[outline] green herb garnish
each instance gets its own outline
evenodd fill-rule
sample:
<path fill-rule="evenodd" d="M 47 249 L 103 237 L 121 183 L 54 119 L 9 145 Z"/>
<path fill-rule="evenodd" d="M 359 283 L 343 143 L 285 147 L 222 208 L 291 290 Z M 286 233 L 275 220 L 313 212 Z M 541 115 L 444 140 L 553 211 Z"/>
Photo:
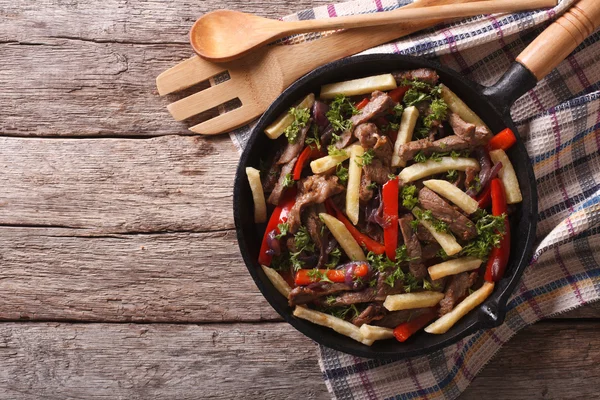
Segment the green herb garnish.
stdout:
<path fill-rule="evenodd" d="M 358 165 L 362 166 L 366 166 L 371 164 L 374 158 L 374 153 L 373 149 L 367 149 L 369 150 L 365 151 L 363 155 L 358 157 L 361 161 L 360 163 L 356 161 Z"/>
<path fill-rule="evenodd" d="M 297 108 L 293 107 L 287 112 L 295 118 L 292 124 L 285 129 L 284 133 L 289 143 L 296 143 L 299 131 L 306 126 L 310 118 L 310 112 L 308 108 Z"/>
<path fill-rule="evenodd" d="M 402 198 L 402 206 L 408 209 L 411 210 L 418 204 L 418 199 L 416 196 L 416 189 L 417 189 L 415 185 L 407 185 L 402 188 L 401 194 Z"/>
<path fill-rule="evenodd" d="M 291 173 L 287 173 L 284 178 L 283 185 L 285 188 L 293 186 L 295 182 Z"/>
<path fill-rule="evenodd" d="M 275 236 L 276 239 L 281 239 L 287 235 L 289 230 L 289 224 L 287 223 L 280 223 L 282 224 L 278 224 L 277 227 L 279 229 L 280 233 Z"/>
<path fill-rule="evenodd" d="M 326 116 L 336 132 L 343 132 L 352 129 L 352 122 L 346 118 L 359 112 L 348 98 L 343 95 L 338 95 L 329 106 L 330 107 L 326 114 Z"/>

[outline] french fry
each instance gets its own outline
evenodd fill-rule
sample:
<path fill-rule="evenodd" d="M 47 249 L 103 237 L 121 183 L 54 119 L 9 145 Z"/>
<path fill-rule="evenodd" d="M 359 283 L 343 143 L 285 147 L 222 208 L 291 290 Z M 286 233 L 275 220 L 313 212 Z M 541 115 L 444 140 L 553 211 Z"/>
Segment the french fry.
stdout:
<path fill-rule="evenodd" d="M 481 170 L 479 164 L 476 159 L 468 158 L 462 158 L 442 157 L 440 161 L 431 160 L 421 163 L 417 163 L 405 168 L 400 172 L 399 177 L 402 181 L 406 183 L 418 180 L 429 176 L 446 172 L 450 170 L 458 170 L 463 171 L 469 168 L 473 168 L 477 171 Z"/>
<path fill-rule="evenodd" d="M 264 131 L 267 136 L 271 139 L 276 139 L 291 125 L 295 118 L 287 111 L 280 116 L 277 120 L 267 127 Z M 300 108 L 304 108 L 311 109 L 315 101 L 315 96 L 312 92 L 301 101 L 301 102 L 293 107 Z"/>
<path fill-rule="evenodd" d="M 376 341 L 381 340 L 389 339 L 394 337 L 393 333 L 393 329 L 382 327 L 364 324 L 360 327 L 360 331 L 364 339 Z"/>
<path fill-rule="evenodd" d="M 301 306 L 296 306 L 293 312 L 293 315 L 298 318 L 304 319 L 315 324 L 330 328 L 341 334 L 349 337 L 359 342 L 369 346 L 373 344 L 373 340 L 364 338 L 359 328 L 351 323 L 333 316 Z"/>
<path fill-rule="evenodd" d="M 448 256 L 451 256 L 458 253 L 462 250 L 462 246 L 457 242 L 454 236 L 448 233 L 442 232 L 438 232 L 429 221 L 423 220 L 418 220 L 432 235 L 444 250 Z M 418 218 L 417 214 L 419 214 L 420 208 L 414 207 L 412 211 L 414 215 Z"/>
<path fill-rule="evenodd" d="M 251 167 L 247 167 L 246 170 L 247 177 L 250 187 L 252 194 L 254 205 L 254 215 L 255 223 L 262 223 L 266 222 L 267 216 L 267 210 L 265 198 L 261 181 L 260 176 L 260 171 L 256 169 Z"/>
<path fill-rule="evenodd" d="M 494 164 L 501 162 L 502 166 L 498 175 L 503 184 L 506 194 L 507 204 L 516 204 L 522 202 L 522 194 L 520 190 L 519 183 L 513 166 L 504 150 L 499 149 L 497 150 L 490 151 L 490 157 Z"/>
<path fill-rule="evenodd" d="M 459 320 L 469 312 L 482 303 L 492 292 L 494 288 L 494 283 L 489 282 L 485 282 L 481 288 L 474 292 L 457 305 L 452 311 L 446 314 L 425 328 L 425 332 L 433 334 L 441 334 L 445 333 Z"/>
<path fill-rule="evenodd" d="M 436 280 L 446 276 L 460 274 L 458 273 L 475 270 L 480 267 L 483 262 L 483 260 L 472 257 L 464 257 L 464 258 L 449 260 L 429 267 L 428 270 L 430 276 L 432 280 Z"/>
<path fill-rule="evenodd" d="M 346 160 L 350 157 L 350 150 L 342 150 L 344 154 L 338 155 L 328 155 L 312 161 L 310 164 L 311 169 L 314 174 L 319 174 L 324 173 L 336 167 L 340 163 Z"/>
<path fill-rule="evenodd" d="M 448 106 L 451 111 L 457 114 L 466 122 L 473 124 L 477 126 L 483 126 L 487 128 L 487 126 L 483 120 L 472 110 L 451 90 L 443 84 L 441 84 L 441 96 Z"/>
<path fill-rule="evenodd" d="M 394 147 L 394 153 L 392 159 L 392 167 L 402 167 L 406 166 L 406 162 L 400 159 L 400 150 L 403 145 L 411 141 L 413 136 L 415 126 L 419 116 L 419 112 L 417 108 L 413 106 L 406 108 L 403 112 L 397 138 Z"/>
<path fill-rule="evenodd" d="M 423 182 L 426 187 L 449 200 L 468 214 L 471 214 L 477 211 L 478 207 L 478 202 L 450 182 L 443 180 L 428 180 Z"/>
<path fill-rule="evenodd" d="M 273 285 L 284 297 L 289 298 L 289 295 L 292 289 L 282 276 L 278 272 L 273 269 L 263 265 L 261 265 L 262 269 L 269 280 Z"/>
<path fill-rule="evenodd" d="M 362 249 L 342 222 L 330 215 L 325 213 L 320 213 L 319 216 L 325 224 L 351 261 L 366 261 L 367 259 Z"/>
<path fill-rule="evenodd" d="M 321 88 L 320 97 L 323 99 L 330 99 L 334 98 L 338 95 L 352 96 L 364 94 L 370 94 L 375 90 L 384 91 L 395 89 L 397 86 L 396 82 L 392 74 L 383 74 L 381 75 L 373 76 L 352 80 L 323 85 Z"/>
<path fill-rule="evenodd" d="M 359 202 L 362 167 L 361 161 L 359 157 L 362 157 L 364 153 L 363 147 L 359 145 L 353 145 L 350 150 L 351 156 L 348 171 L 348 180 L 346 192 L 346 213 L 350 221 L 355 225 L 358 223 L 359 217 Z"/>
<path fill-rule="evenodd" d="M 382 305 L 388 310 L 393 311 L 422 308 L 434 307 L 446 296 L 442 293 L 437 292 L 425 291 L 426 292 L 406 293 L 394 295 L 388 295 Z"/>

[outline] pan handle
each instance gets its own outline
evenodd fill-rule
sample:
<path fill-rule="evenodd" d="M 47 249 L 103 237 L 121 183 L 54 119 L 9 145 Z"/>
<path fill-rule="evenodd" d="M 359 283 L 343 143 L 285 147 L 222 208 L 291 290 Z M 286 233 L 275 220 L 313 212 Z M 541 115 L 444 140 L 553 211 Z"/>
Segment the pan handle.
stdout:
<path fill-rule="evenodd" d="M 493 86 L 485 89 L 484 94 L 503 111 L 508 110 L 513 102 L 535 86 L 537 82 L 547 75 L 564 60 L 596 29 L 600 26 L 600 0 L 579 0 L 575 5 L 537 37 L 519 56 L 508 72 Z"/>

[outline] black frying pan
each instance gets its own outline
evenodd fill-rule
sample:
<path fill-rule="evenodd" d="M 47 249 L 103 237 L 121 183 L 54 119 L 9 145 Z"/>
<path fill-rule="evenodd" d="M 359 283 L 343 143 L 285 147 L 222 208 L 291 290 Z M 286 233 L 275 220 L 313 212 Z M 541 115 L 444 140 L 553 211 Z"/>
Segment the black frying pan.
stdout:
<path fill-rule="evenodd" d="M 319 68 L 295 82 L 276 99 L 259 121 L 240 160 L 235 180 L 234 195 L 234 215 L 241 254 L 252 277 L 267 300 L 282 317 L 302 333 L 321 344 L 346 353 L 369 358 L 398 359 L 427 353 L 445 347 L 478 330 L 499 326 L 505 319 L 507 301 L 531 258 L 537 219 L 537 193 L 535 179 L 526 149 L 520 140 L 508 152 L 517 174 L 524 199 L 511 219 L 511 255 L 505 276 L 496 286 L 491 296 L 479 307 L 468 314 L 443 335 L 433 335 L 420 332 L 403 344 L 393 340 L 375 342 L 370 348 L 331 330 L 294 317 L 286 299 L 277 292 L 259 266 L 257 260 L 265 225 L 256 225 L 253 220 L 253 200 L 244 169 L 249 165 L 258 168 L 260 159 L 274 150 L 274 141 L 267 138 L 262 130 L 297 101 L 309 93 L 318 93 L 322 84 L 352 79 L 399 70 L 430 68 L 437 70 L 442 82 L 448 86 L 462 99 L 496 132 L 508 127 L 517 132 L 509 112 L 512 103 L 535 86 L 538 80 L 544 77 L 578 46 L 600 23 L 600 0 L 581 0 L 572 10 L 552 25 L 523 52 L 509 70 L 495 85 L 485 88 L 434 62 L 420 58 L 388 54 L 360 56 L 339 60 Z"/>

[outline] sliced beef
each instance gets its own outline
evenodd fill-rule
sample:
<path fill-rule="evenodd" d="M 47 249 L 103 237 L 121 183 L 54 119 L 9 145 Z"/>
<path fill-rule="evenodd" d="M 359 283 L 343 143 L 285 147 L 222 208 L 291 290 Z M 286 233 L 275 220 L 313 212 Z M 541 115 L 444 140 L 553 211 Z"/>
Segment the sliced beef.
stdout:
<path fill-rule="evenodd" d="M 468 188 L 472 186 L 476 177 L 478 176 L 478 172 L 473 168 L 466 168 L 465 173 L 465 180 L 464 184 L 466 188 Z"/>
<path fill-rule="evenodd" d="M 279 178 L 268 199 L 269 204 L 278 205 L 281 198 L 286 188 L 284 185 L 285 180 L 287 175 L 292 173 L 293 170 L 298 157 L 297 156 L 290 160 L 287 164 L 283 165 L 280 171 Z"/>
<path fill-rule="evenodd" d="M 374 147 L 373 147 L 375 158 L 381 161 L 384 166 L 390 166 L 391 164 L 394 148 L 393 150 L 393 145 L 387 136 L 381 136 L 377 141 Z"/>
<path fill-rule="evenodd" d="M 300 190 L 297 196 L 295 204 L 291 209 L 288 216 L 289 231 L 294 234 L 298 229 L 301 223 L 301 213 L 303 208 L 310 204 L 318 204 L 322 203 L 328 198 L 336 194 L 340 193 L 344 190 L 344 186 L 339 183 L 337 176 L 329 176 L 311 175 L 301 181 Z"/>
<path fill-rule="evenodd" d="M 457 178 L 453 183 L 455 186 L 461 189 L 464 189 L 465 185 L 466 174 L 462 171 L 458 171 L 457 174 Z"/>
<path fill-rule="evenodd" d="M 362 124 L 387 111 L 391 108 L 394 107 L 395 103 L 387 94 L 380 91 L 374 91 L 371 96 L 369 103 L 355 115 L 351 117 L 352 126 L 356 127 Z"/>
<path fill-rule="evenodd" d="M 346 147 L 351 143 L 354 141 L 355 137 L 354 138 L 352 128 L 351 130 L 347 130 L 343 132 L 339 135 L 339 138 L 335 143 L 336 148 L 341 149 Z"/>
<path fill-rule="evenodd" d="M 419 280 L 425 278 L 427 275 L 427 270 L 423 263 L 421 246 L 417 237 L 412 228 L 411 223 L 414 219 L 411 214 L 407 214 L 398 220 L 403 239 L 407 249 L 407 253 L 410 258 L 409 267 L 410 272 Z"/>
<path fill-rule="evenodd" d="M 349 306 L 353 304 L 368 303 L 376 300 L 376 289 L 369 287 L 360 291 L 352 292 L 347 292 L 339 294 L 333 301 L 328 301 L 327 305 L 332 307 Z"/>
<path fill-rule="evenodd" d="M 379 184 L 385 184 L 389 180 L 389 176 L 392 172 L 392 169 L 390 165 L 385 165 L 383 161 L 377 158 L 373 158 L 371 163 L 363 166 L 363 170 L 364 174 L 369 181 L 378 183 Z"/>
<path fill-rule="evenodd" d="M 363 166 L 363 173 L 361 177 L 360 196 L 361 201 L 366 202 L 372 199 L 373 191 L 368 187 L 374 182 L 380 184 L 384 184 L 389 180 L 389 176 L 393 171 L 391 166 L 391 162 L 393 154 L 393 147 L 389 139 L 385 136 L 380 136 L 375 144 L 374 151 L 374 157 L 371 163 Z"/>
<path fill-rule="evenodd" d="M 354 131 L 354 135 L 359 141 L 362 147 L 366 149 L 373 148 L 377 144 L 381 137 L 379 130 L 375 124 L 370 122 L 368 123 L 364 123 L 357 126 Z"/>
<path fill-rule="evenodd" d="M 434 146 L 432 141 L 428 139 L 421 139 L 419 140 L 411 141 L 401 146 L 398 154 L 401 160 L 405 162 L 412 160 L 417 153 L 421 151 L 428 151 Z"/>
<path fill-rule="evenodd" d="M 350 286 L 343 283 L 324 283 L 326 284 L 319 285 L 313 288 L 306 286 L 300 286 L 296 287 L 290 292 L 289 303 L 292 307 L 299 304 L 306 304 L 314 301 L 324 296 L 331 295 L 335 293 L 352 290 Z"/>
<path fill-rule="evenodd" d="M 387 311 L 383 306 L 382 303 L 371 303 L 367 308 L 360 313 L 357 317 L 352 320 L 353 324 L 360 327 L 364 324 L 368 324 L 373 321 L 382 319 L 386 315 Z"/>
<path fill-rule="evenodd" d="M 364 173 L 361 176 L 361 182 L 359 190 L 359 197 L 362 202 L 367 202 L 371 200 L 373 196 L 373 191 L 370 187 L 370 186 L 372 182 L 370 178 Z"/>
<path fill-rule="evenodd" d="M 378 225 L 374 223 L 367 223 L 361 220 L 360 219 L 358 226 L 359 230 L 365 233 L 370 237 L 379 243 L 383 243 L 383 229 Z"/>
<path fill-rule="evenodd" d="M 386 280 L 393 271 L 389 270 L 380 273 L 378 277 L 376 287 L 375 286 L 376 292 L 375 299 L 379 301 L 384 301 L 388 295 L 399 294 L 404 293 L 404 282 L 401 280 L 397 280 L 394 282 L 394 286 L 390 286 L 386 281 Z"/>
<path fill-rule="evenodd" d="M 429 230 L 428 230 L 421 224 L 419 224 L 416 233 L 419 240 L 423 242 L 432 243 L 437 243 L 437 242 Z"/>
<path fill-rule="evenodd" d="M 436 242 L 432 242 L 422 247 L 421 251 L 421 255 L 423 262 L 424 262 L 437 257 L 437 254 L 441 248 L 441 246 Z"/>
<path fill-rule="evenodd" d="M 318 216 L 315 205 L 309 205 L 306 209 L 302 215 L 301 219 L 306 227 L 312 240 L 315 244 L 318 250 L 320 250 L 322 246 L 322 239 L 321 230 L 323 226 L 323 223 Z"/>
<path fill-rule="evenodd" d="M 460 299 L 465 297 L 469 288 L 474 284 L 477 278 L 477 272 L 468 273 L 468 271 L 452 276 L 449 281 L 445 290 L 445 297 L 440 302 L 440 308 L 439 312 L 440 316 L 447 314 L 452 310 Z"/>
<path fill-rule="evenodd" d="M 411 81 L 416 79 L 417 80 L 425 82 L 431 85 L 436 85 L 439 80 L 439 76 L 435 70 L 426 68 L 422 68 L 420 69 L 404 71 L 396 71 L 392 73 L 398 85 L 403 85 L 403 81 L 407 80 Z"/>
<path fill-rule="evenodd" d="M 419 191 L 419 202 L 425 210 L 430 210 L 435 218 L 447 224 L 452 232 L 457 235 L 460 239 L 469 240 L 473 238 L 478 234 L 474 223 L 454 208 L 434 192 L 427 188 L 424 188 Z"/>
<path fill-rule="evenodd" d="M 280 174 L 281 166 L 273 162 L 271 166 L 262 179 L 263 189 L 264 193 L 271 193 L 274 189 L 278 181 Z"/>
<path fill-rule="evenodd" d="M 293 159 L 300 154 L 304 147 L 305 143 L 306 136 L 310 128 L 312 123 L 312 119 L 310 119 L 304 128 L 302 128 L 298 134 L 295 143 L 290 143 L 288 142 L 282 154 L 278 159 L 277 164 L 284 164 L 288 163 Z"/>
<path fill-rule="evenodd" d="M 449 117 L 449 122 L 455 134 L 465 141 L 471 144 L 472 147 L 485 145 L 491 139 L 492 135 L 490 131 L 484 126 L 477 127 L 473 124 L 466 122 L 457 114 L 450 112 Z"/>
<path fill-rule="evenodd" d="M 415 309 L 403 310 L 388 312 L 383 318 L 373 322 L 373 325 L 394 329 L 399 325 L 408 321 L 413 320 L 423 314 L 432 310 L 429 308 L 419 308 Z"/>

